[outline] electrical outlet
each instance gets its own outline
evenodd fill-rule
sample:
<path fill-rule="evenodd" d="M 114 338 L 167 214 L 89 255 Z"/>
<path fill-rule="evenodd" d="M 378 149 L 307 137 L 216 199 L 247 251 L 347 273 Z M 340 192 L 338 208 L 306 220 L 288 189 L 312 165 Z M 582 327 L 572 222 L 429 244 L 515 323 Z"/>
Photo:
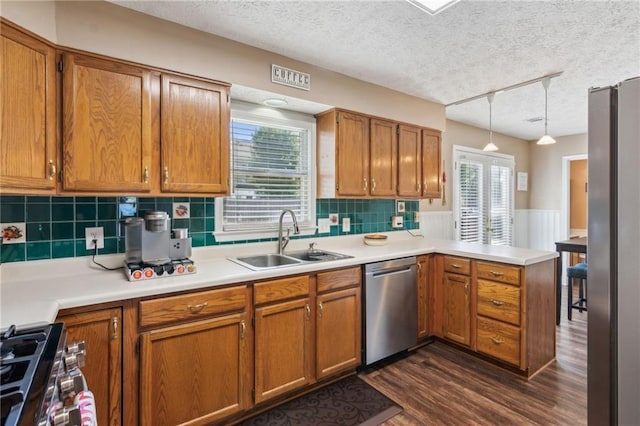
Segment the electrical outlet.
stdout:
<path fill-rule="evenodd" d="M 96 244 L 98 249 L 104 248 L 104 227 L 89 227 L 85 229 L 85 240 L 86 250 L 94 250 L 94 245 L 93 240 L 97 240 Z"/>
<path fill-rule="evenodd" d="M 403 222 L 404 224 L 403 216 L 392 216 L 391 219 L 391 224 L 392 228 L 403 228 Z"/>
<path fill-rule="evenodd" d="M 342 221 L 342 231 L 345 232 L 350 232 L 350 218 L 348 217 L 344 217 Z"/>

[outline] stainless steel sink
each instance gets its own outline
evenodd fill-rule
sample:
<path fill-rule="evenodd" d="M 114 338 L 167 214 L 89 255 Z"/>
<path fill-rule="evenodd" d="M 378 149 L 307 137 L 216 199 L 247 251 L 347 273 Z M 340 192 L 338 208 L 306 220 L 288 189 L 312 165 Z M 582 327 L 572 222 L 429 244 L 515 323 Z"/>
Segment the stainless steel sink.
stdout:
<path fill-rule="evenodd" d="M 258 270 L 281 267 L 286 266 L 290 266 L 303 263 L 302 261 L 297 259 L 277 254 L 266 254 L 260 255 L 242 257 L 230 258 L 229 259 L 241 265 L 250 268 L 248 269 Z"/>
<path fill-rule="evenodd" d="M 305 250 L 292 252 L 281 255 L 279 254 L 268 254 L 239 257 L 230 257 L 228 259 L 240 265 L 248 268 L 252 270 L 261 270 L 278 268 L 299 265 L 309 263 L 321 262 L 351 258 L 352 256 L 336 253 L 313 249 L 315 250 Z"/>
<path fill-rule="evenodd" d="M 286 257 L 287 256 L 307 262 L 314 262 L 325 261 L 338 260 L 353 257 L 338 253 L 319 250 L 313 249 L 315 250 L 306 250 L 286 253 Z"/>

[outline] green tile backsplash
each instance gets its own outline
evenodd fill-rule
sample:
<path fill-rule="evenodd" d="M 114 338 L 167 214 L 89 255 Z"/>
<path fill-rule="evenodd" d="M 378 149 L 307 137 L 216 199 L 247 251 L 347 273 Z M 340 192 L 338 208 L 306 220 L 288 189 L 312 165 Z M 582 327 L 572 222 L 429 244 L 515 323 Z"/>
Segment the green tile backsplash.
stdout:
<path fill-rule="evenodd" d="M 188 227 L 193 247 L 211 246 L 220 244 L 211 233 L 214 229 L 215 215 L 215 198 L 193 197 L 80 197 L 14 196 L 2 195 L 0 199 L 0 223 L 26 222 L 26 243 L 4 244 L 1 251 L 1 262 L 10 262 L 85 256 L 91 255 L 93 251 L 85 249 L 85 227 L 104 227 L 105 247 L 99 250 L 99 254 L 124 253 L 124 231 L 119 213 L 120 205 L 135 205 L 140 217 L 145 210 L 172 211 L 172 202 L 189 202 L 191 209 L 189 219 L 172 219 L 172 228 Z M 313 236 L 313 238 L 348 234 L 342 231 L 342 218 L 350 217 L 352 234 L 391 231 L 390 218 L 395 212 L 395 199 L 317 199 L 316 204 L 316 218 L 327 218 L 329 214 L 338 213 L 340 225 L 330 227 L 331 233 Z M 419 201 L 405 201 L 404 229 L 414 229 L 420 227 L 413 220 L 413 213 L 419 210 Z M 236 244 L 249 241 L 237 241 Z M 262 239 L 268 241 L 275 239 Z"/>

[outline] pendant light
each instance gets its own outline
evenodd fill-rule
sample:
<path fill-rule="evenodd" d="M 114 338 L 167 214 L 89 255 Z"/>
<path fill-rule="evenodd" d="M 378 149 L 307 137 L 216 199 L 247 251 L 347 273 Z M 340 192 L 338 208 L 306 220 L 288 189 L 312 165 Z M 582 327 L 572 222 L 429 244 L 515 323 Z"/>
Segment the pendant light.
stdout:
<path fill-rule="evenodd" d="M 542 80 L 542 84 L 545 90 L 545 131 L 543 136 L 537 141 L 537 145 L 548 145 L 556 143 L 555 139 L 551 137 L 548 133 L 547 129 L 548 125 L 547 99 L 548 88 L 550 84 L 550 78 L 548 77 Z"/>
<path fill-rule="evenodd" d="M 483 149 L 483 151 L 490 151 L 488 152 L 497 151 L 498 147 L 493 143 L 492 136 L 492 105 L 495 94 L 496 93 L 490 93 L 487 95 L 487 99 L 489 104 L 489 142 Z"/>

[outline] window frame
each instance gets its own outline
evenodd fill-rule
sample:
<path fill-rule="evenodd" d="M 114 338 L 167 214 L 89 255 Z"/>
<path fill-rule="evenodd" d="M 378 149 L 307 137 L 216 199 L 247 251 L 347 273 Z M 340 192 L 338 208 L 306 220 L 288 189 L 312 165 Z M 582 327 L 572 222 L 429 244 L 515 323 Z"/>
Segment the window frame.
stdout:
<path fill-rule="evenodd" d="M 486 177 L 483 182 L 483 198 L 480 202 L 483 208 L 481 213 L 483 220 L 480 236 L 483 244 L 491 244 L 490 239 L 485 238 L 488 234 L 485 228 L 487 227 L 486 219 L 491 220 L 491 200 L 490 187 L 484 188 L 485 182 L 491 178 L 490 171 L 491 164 L 510 168 L 509 186 L 510 188 L 509 213 L 509 221 L 510 229 L 508 246 L 513 246 L 515 230 L 514 222 L 515 206 L 515 158 L 513 155 L 490 152 L 486 152 L 478 149 L 462 146 L 454 145 L 452 155 L 454 168 L 453 179 L 453 195 L 452 206 L 454 239 L 461 242 L 461 231 L 460 192 L 459 169 L 460 161 L 466 157 L 482 164 L 482 174 Z"/>
<path fill-rule="evenodd" d="M 314 116 L 296 112 L 273 108 L 245 102 L 232 100 L 231 105 L 230 130 L 234 119 L 262 124 L 306 129 L 308 133 L 309 171 L 309 220 L 305 224 L 299 217 L 300 229 L 300 235 L 313 235 L 316 231 L 316 202 L 317 196 L 316 155 L 316 121 Z M 273 228 L 263 229 L 249 228 L 224 231 L 224 197 L 216 197 L 215 206 L 215 219 L 213 235 L 218 242 L 257 240 L 277 237 L 278 231 L 278 224 L 274 223 Z M 233 167 L 230 166 L 230 178 L 233 182 Z M 290 217 L 288 214 L 285 218 L 285 223 L 290 223 Z M 233 149 L 230 145 L 230 162 Z M 230 139 L 230 144 L 234 143 Z"/>

